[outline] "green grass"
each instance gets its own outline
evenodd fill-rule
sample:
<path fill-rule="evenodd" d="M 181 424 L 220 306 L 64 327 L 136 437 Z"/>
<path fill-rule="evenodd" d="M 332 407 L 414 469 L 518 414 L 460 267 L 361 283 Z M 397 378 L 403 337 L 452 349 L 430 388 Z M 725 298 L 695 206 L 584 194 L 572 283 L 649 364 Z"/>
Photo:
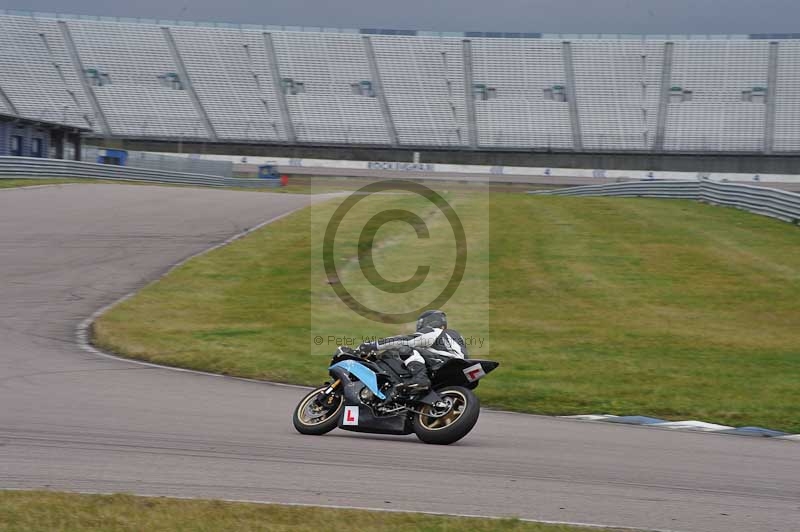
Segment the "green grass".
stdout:
<path fill-rule="evenodd" d="M 21 187 L 41 185 L 60 184 L 83 182 L 88 182 L 88 180 L 76 179 L 40 179 L 24 178 L 16 179 L 4 178 L 0 180 L 0 189 Z"/>
<path fill-rule="evenodd" d="M 316 194 L 358 190 L 370 181 L 360 178 L 297 175 L 290 177 L 289 183 L 286 187 L 263 188 L 258 189 L 239 187 L 210 187 L 231 190 L 240 190 L 254 192 L 285 193 L 296 194 Z M 22 178 L 0 178 L 0 189 L 43 185 L 77 183 L 92 183 L 179 187 L 184 186 L 200 187 L 200 185 L 184 185 L 165 183 L 155 183 L 136 181 L 105 180 L 85 178 L 40 179 L 20 177 Z M 492 190 L 514 192 L 524 192 L 528 190 L 539 189 L 560 188 L 546 185 L 528 185 L 524 184 L 506 185 L 496 184 L 491 186 Z M 453 182 L 446 185 L 448 189 L 463 190 L 472 190 L 486 188 L 481 184 L 468 184 Z"/>
<path fill-rule="evenodd" d="M 254 192 L 287 193 L 302 194 L 336 192 L 355 189 L 363 186 L 363 182 L 359 185 L 351 180 L 332 180 L 321 185 L 311 184 L 309 180 L 302 178 L 290 180 L 290 184 L 286 187 L 264 188 L 255 189 L 240 187 L 205 187 L 218 189 L 239 190 Z M 106 180 L 85 178 L 40 179 L 24 178 L 0 178 L 0 189 L 47 185 L 76 183 L 93 184 L 115 184 L 178 187 L 184 187 L 188 186 L 202 188 L 200 185 L 185 185 L 165 183 L 155 183 L 139 181 Z"/>
<path fill-rule="evenodd" d="M 478 391 L 484 404 L 518 411 L 551 414 L 603 413 L 648 415 L 670 419 L 696 419 L 734 425 L 759 425 L 800 433 L 800 386 L 800 230 L 795 226 L 740 211 L 675 200 L 535 197 L 518 195 L 464 193 L 450 196 L 467 228 L 471 254 L 465 283 L 446 307 L 453 327 L 465 334 L 488 338 L 488 345 L 474 354 L 500 360 L 502 367 L 483 381 Z M 95 325 L 95 341 L 100 347 L 130 356 L 166 364 L 277 381 L 315 384 L 324 379 L 329 345 L 315 346 L 310 340 L 316 333 L 349 335 L 397 333 L 397 326 L 367 322 L 346 309 L 332 293 L 311 254 L 319 244 L 322 223 L 334 208 L 328 204 L 299 212 L 222 249 L 192 261 L 105 315 Z M 429 248 L 410 231 L 386 229 L 376 260 L 377 268 L 405 279 L 424 259 L 448 255 L 449 251 Z M 341 276 L 358 296 L 370 299 L 353 260 L 359 220 L 342 227 Z M 376 208 L 408 204 L 396 197 L 375 198 Z M 445 276 L 434 259 L 431 275 L 435 285 Z M 434 231 L 443 225 L 433 216 L 429 220 Z"/>
<path fill-rule="evenodd" d="M 352 191 L 359 189 L 373 181 L 372 179 L 341 176 L 318 176 L 302 174 L 290 176 L 288 186 L 269 190 L 277 192 L 300 193 L 305 194 L 312 193 L 316 194 L 329 192 Z M 409 177 L 435 189 L 443 188 L 450 191 L 486 191 L 487 184 L 456 181 L 446 182 L 421 178 L 417 176 L 409 176 Z M 488 186 L 492 191 L 501 192 L 525 192 L 531 190 L 556 189 L 564 187 L 555 185 L 530 184 L 520 183 L 512 184 L 494 183 Z"/>
<path fill-rule="evenodd" d="M 83 178 L 44 179 L 24 178 L 1 178 L 0 183 L 0 189 L 47 185 L 78 183 L 89 184 L 115 184 L 134 185 L 180 187 L 188 186 L 202 188 L 200 185 L 185 185 L 165 183 L 154 183 L 139 181 L 106 180 Z M 292 183 L 285 187 L 265 188 L 254 189 L 239 187 L 206 187 L 216 189 L 239 190 L 255 192 L 286 193 L 304 194 L 330 192 L 355 189 L 350 183 L 339 185 L 333 183 L 324 187 L 311 187 L 309 183 L 301 181 Z"/>
<path fill-rule="evenodd" d="M 407 513 L 363 511 L 200 500 L 185 500 L 124 495 L 84 495 L 41 491 L 23 492 L 0 492 L 0 532 L 222 532 L 226 531 L 247 532 L 315 532 L 346 526 L 346 529 L 367 532 L 453 532 L 466 530 L 480 532 L 579 532 L 587 529 L 565 526 L 536 524 L 512 519 L 499 520 L 449 517 Z"/>

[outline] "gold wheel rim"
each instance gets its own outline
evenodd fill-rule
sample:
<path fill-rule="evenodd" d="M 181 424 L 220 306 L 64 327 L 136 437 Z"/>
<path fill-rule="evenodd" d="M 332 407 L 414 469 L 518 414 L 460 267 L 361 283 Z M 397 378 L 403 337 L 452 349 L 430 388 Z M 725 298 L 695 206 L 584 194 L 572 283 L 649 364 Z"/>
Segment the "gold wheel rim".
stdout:
<path fill-rule="evenodd" d="M 343 399 L 340 395 L 337 407 L 328 415 L 323 415 L 318 418 L 312 419 L 308 419 L 306 416 L 307 409 L 310 407 L 309 403 L 315 399 L 326 388 L 320 388 L 307 396 L 298 408 L 298 420 L 305 425 L 310 426 L 318 425 L 328 420 L 338 414 L 342 407 L 343 403 Z"/>
<path fill-rule="evenodd" d="M 418 419 L 425 428 L 432 431 L 443 429 L 450 426 L 458 420 L 463 414 L 466 408 L 468 401 L 465 395 L 460 392 L 453 390 L 448 390 L 442 394 L 444 399 L 452 401 L 450 409 L 447 413 L 439 417 L 435 417 L 428 415 L 433 409 L 431 406 L 427 406 L 422 409 Z"/>

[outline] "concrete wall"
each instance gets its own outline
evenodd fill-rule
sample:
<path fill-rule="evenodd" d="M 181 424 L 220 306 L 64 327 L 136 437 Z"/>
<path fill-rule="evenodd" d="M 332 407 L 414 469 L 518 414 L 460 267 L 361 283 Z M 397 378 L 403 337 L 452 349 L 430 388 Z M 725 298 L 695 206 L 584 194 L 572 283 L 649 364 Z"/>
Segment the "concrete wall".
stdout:
<path fill-rule="evenodd" d="M 601 153 L 494 151 L 448 150 L 429 150 L 419 150 L 421 162 L 452 164 L 489 165 L 565 168 L 582 168 L 616 170 L 672 171 L 695 172 L 800 174 L 800 154 L 784 155 L 741 154 Z M 412 161 L 414 150 L 377 147 L 353 147 L 193 143 L 143 140 L 116 140 L 92 139 L 90 143 L 102 146 L 147 151 L 219 154 L 297 158 L 394 161 Z"/>

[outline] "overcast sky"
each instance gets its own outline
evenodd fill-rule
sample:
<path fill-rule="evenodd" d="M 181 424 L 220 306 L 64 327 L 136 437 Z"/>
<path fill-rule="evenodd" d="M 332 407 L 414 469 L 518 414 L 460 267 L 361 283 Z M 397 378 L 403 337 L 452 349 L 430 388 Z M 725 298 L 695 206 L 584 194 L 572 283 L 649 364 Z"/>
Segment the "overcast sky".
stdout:
<path fill-rule="evenodd" d="M 565 33 L 747 33 L 800 32 L 800 0 L 249 0 L 0 0 L 0 8 L 81 14 L 264 24 L 356 28 L 422 29 L 444 31 L 491 31 Z"/>

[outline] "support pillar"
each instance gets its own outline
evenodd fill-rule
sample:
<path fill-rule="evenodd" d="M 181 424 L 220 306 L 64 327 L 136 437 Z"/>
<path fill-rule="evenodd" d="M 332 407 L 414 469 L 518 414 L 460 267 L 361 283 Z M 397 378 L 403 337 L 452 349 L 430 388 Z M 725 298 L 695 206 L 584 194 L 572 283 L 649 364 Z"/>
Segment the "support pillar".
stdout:
<path fill-rule="evenodd" d="M 777 85 L 779 53 L 779 42 L 773 40 L 769 47 L 768 72 L 768 78 L 766 99 L 765 112 L 764 151 L 767 155 L 773 153 L 774 148 L 775 128 Z"/>
<path fill-rule="evenodd" d="M 566 80 L 567 96 L 569 108 L 574 150 L 579 151 L 583 151 L 582 135 L 578 110 L 578 105 L 576 93 L 576 80 L 574 70 L 571 43 L 565 40 L 562 44 L 562 53 Z"/>
<path fill-rule="evenodd" d="M 80 133 L 75 133 L 73 136 L 73 142 L 75 153 L 74 160 L 78 161 L 82 161 L 82 138 Z"/>
<path fill-rule="evenodd" d="M 0 86 L 0 102 L 2 102 L 6 109 L 8 109 L 14 116 L 19 116 L 19 112 L 3 90 Z"/>
<path fill-rule="evenodd" d="M 111 136 L 112 132 L 106 117 L 92 88 L 87 80 L 83 64 L 66 21 L 59 19 L 58 24 L 67 49 L 86 97 L 92 108 L 95 117 L 99 124 L 101 132 L 107 136 Z"/>
<path fill-rule="evenodd" d="M 390 142 L 393 147 L 397 147 L 399 143 L 398 137 L 386 96 L 384 92 L 379 68 L 370 37 L 365 35 L 362 38 L 370 69 L 372 84 L 372 88 L 379 101 L 387 132 Z"/>
<path fill-rule="evenodd" d="M 279 64 L 271 33 L 265 32 L 263 36 L 273 82 L 274 91 L 278 100 L 281 117 L 284 126 L 284 130 L 288 141 L 292 143 L 298 142 L 293 124 L 290 111 L 284 90 L 282 84 Z"/>
<path fill-rule="evenodd" d="M 206 131 L 207 137 L 214 141 L 219 140 L 207 113 L 193 87 L 192 83 L 173 36 L 169 28 L 165 26 L 161 28 L 182 83 L 184 88 L 189 96 L 192 103 L 203 124 Z"/>
<path fill-rule="evenodd" d="M 55 159 L 64 159 L 64 146 L 65 134 L 64 130 L 55 129 L 50 132 L 50 141 L 52 145 L 55 149 Z"/>
<path fill-rule="evenodd" d="M 465 97 L 465 106 L 467 118 L 468 136 L 469 147 L 476 150 L 478 146 L 478 135 L 476 114 L 475 101 L 473 89 L 474 85 L 474 80 L 472 62 L 472 53 L 471 40 L 466 39 L 462 41 Z"/>
<path fill-rule="evenodd" d="M 669 103 L 671 84 L 671 78 L 674 50 L 674 43 L 668 41 L 665 45 L 663 54 L 661 82 L 659 98 L 659 102 L 654 149 L 657 151 L 663 151 L 665 143 L 665 135 L 669 109 Z"/>

